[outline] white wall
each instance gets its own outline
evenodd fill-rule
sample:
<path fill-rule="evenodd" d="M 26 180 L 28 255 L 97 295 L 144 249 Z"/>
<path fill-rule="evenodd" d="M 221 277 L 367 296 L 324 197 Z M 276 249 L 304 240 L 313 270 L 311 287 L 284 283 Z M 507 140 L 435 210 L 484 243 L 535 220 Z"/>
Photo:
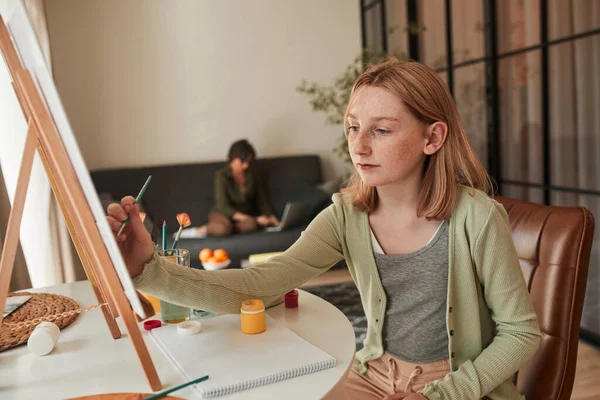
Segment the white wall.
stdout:
<path fill-rule="evenodd" d="M 328 83 L 344 69 L 360 51 L 360 22 L 358 2 L 346 0 L 179 0 L 175 1 L 109 0 L 64 0 L 46 2 L 55 80 L 89 169 L 224 160 L 230 143 L 245 136 L 256 146 L 258 157 L 316 153 L 321 155 L 326 179 L 341 175 L 344 166 L 331 151 L 342 128 L 324 125 L 324 115 L 312 112 L 306 97 L 294 91 L 302 79 Z"/>

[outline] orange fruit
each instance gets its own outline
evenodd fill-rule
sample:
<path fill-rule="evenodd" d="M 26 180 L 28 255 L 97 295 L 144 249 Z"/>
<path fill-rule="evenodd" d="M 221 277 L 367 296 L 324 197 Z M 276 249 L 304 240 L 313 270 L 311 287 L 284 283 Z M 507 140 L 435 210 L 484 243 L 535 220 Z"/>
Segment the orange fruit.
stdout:
<path fill-rule="evenodd" d="M 214 264 L 219 262 L 214 256 L 213 257 L 209 257 L 205 262 L 209 264 Z"/>
<path fill-rule="evenodd" d="M 223 249 L 216 249 L 213 254 L 214 258 L 215 258 L 219 261 L 217 262 L 222 262 L 227 261 L 229 257 L 227 252 Z"/>
<path fill-rule="evenodd" d="M 208 248 L 203 248 L 199 253 L 199 260 L 202 262 L 207 262 L 208 259 L 212 257 L 213 257 L 213 252 L 212 250 Z"/>

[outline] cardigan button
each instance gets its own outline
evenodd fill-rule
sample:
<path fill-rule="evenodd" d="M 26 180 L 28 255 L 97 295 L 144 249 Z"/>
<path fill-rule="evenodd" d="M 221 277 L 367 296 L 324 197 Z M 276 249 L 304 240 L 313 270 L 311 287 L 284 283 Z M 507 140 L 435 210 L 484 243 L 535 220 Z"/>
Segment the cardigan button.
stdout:
<path fill-rule="evenodd" d="M 454 335 L 454 331 L 452 330 L 450 330 L 450 336 L 453 336 Z"/>
<path fill-rule="evenodd" d="M 380 304 L 382 301 L 382 299 L 377 300 L 379 301 Z"/>
<path fill-rule="evenodd" d="M 452 306 L 451 308 L 450 306 L 448 312 L 450 312 L 451 314 L 452 310 Z"/>
<path fill-rule="evenodd" d="M 379 319 L 376 319 L 376 322 L 379 322 Z"/>
<path fill-rule="evenodd" d="M 451 358 L 454 358 L 455 356 L 455 352 L 452 352 L 451 354 Z"/>

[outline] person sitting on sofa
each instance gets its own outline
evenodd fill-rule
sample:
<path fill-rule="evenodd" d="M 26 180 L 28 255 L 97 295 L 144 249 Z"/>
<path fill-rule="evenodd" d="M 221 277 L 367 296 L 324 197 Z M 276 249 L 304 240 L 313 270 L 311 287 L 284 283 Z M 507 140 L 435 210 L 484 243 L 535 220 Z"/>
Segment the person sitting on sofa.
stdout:
<path fill-rule="evenodd" d="M 272 207 L 268 201 L 266 192 L 261 180 L 260 172 L 252 165 L 256 155 L 254 148 L 247 140 L 243 139 L 232 143 L 228 153 L 228 165 L 215 173 L 215 203 L 208 217 L 208 223 L 206 227 L 207 234 L 215 236 L 225 236 L 238 232 L 242 233 L 255 231 L 260 227 L 279 226 L 279 221 L 275 215 Z"/>

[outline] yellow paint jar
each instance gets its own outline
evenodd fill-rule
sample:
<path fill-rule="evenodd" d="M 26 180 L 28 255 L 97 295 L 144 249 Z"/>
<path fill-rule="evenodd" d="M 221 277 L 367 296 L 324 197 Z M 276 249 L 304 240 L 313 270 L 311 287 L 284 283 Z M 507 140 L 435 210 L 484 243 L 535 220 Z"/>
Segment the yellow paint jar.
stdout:
<path fill-rule="evenodd" d="M 160 311 L 160 299 L 157 298 L 153 296 L 143 292 L 140 292 L 151 304 L 155 313 L 159 313 Z"/>
<path fill-rule="evenodd" d="M 253 299 L 249 300 L 245 300 L 241 306 L 241 329 L 243 333 L 250 334 L 258 334 L 264 332 L 266 329 L 266 314 L 263 301 L 258 299 Z"/>

